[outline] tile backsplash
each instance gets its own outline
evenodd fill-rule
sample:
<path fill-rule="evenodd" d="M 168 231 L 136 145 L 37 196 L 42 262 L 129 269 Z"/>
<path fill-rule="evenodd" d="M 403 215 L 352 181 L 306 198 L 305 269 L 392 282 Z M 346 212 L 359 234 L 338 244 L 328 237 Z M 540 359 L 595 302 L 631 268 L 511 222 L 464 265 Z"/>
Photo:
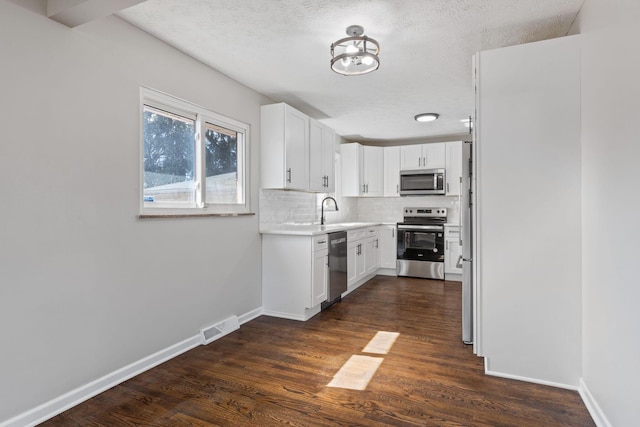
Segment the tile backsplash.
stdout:
<path fill-rule="evenodd" d="M 260 227 L 286 223 L 320 223 L 321 201 L 329 194 L 280 190 L 260 189 Z M 325 218 L 327 223 L 348 222 L 357 221 L 357 200 L 349 198 L 340 198 L 333 195 L 337 200 L 339 211 L 332 210 L 334 206 L 327 201 L 325 208 Z"/>
<path fill-rule="evenodd" d="M 404 207 L 444 207 L 448 209 L 448 223 L 458 223 L 459 208 L 457 197 L 435 196 L 417 196 L 384 198 L 380 197 L 372 198 L 363 198 L 337 197 L 331 194 L 338 201 L 339 211 L 329 210 L 334 207 L 329 202 L 325 206 L 325 217 L 327 223 L 349 222 L 357 221 L 364 222 L 382 222 L 393 223 L 402 221 Z M 260 189 L 260 223 L 261 227 L 278 224 L 289 223 L 320 223 L 320 203 L 327 194 L 280 190 Z"/>
<path fill-rule="evenodd" d="M 457 197 L 437 196 L 406 196 L 408 197 L 368 198 L 357 198 L 358 205 L 357 208 L 357 220 L 364 222 L 401 222 L 403 218 L 403 211 L 405 207 L 441 208 L 442 207 L 447 208 L 447 223 L 459 223 L 459 205 Z"/>

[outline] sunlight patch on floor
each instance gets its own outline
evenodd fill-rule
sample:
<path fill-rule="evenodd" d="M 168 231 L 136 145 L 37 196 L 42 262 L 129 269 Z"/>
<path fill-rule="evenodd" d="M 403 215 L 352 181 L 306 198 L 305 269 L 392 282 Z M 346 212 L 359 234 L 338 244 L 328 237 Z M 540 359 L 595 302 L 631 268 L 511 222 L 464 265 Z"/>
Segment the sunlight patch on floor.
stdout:
<path fill-rule="evenodd" d="M 348 361 L 343 365 L 327 387 L 333 387 L 357 390 L 365 390 L 368 384 L 384 359 L 383 358 L 358 355 L 352 355 Z"/>
<path fill-rule="evenodd" d="M 398 337 L 400 333 L 394 332 L 379 331 L 376 334 L 362 351 L 363 353 L 384 354 L 388 354 L 388 353 Z"/>
<path fill-rule="evenodd" d="M 385 358 L 360 355 L 352 355 L 348 361 L 343 365 L 327 386 L 332 387 L 356 390 L 365 390 L 377 370 Z M 388 354 L 391 348 L 400 334 L 395 332 L 378 331 L 374 337 L 369 342 L 362 351 L 362 353 L 381 354 Z"/>

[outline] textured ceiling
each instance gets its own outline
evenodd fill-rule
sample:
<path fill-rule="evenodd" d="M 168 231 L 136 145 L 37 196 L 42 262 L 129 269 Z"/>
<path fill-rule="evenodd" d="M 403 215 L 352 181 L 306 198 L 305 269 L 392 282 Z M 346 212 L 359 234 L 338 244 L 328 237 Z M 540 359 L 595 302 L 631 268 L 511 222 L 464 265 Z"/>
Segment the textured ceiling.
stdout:
<path fill-rule="evenodd" d="M 261 0 L 148 0 L 118 13 L 122 18 L 217 70 L 276 101 L 284 101 L 328 125 L 345 138 L 356 141 L 398 141 L 465 133 L 460 120 L 472 114 L 474 106 L 472 83 L 472 54 L 478 51 L 558 37 L 566 35 L 584 0 Z M 380 69 L 367 75 L 345 77 L 331 71 L 329 47 L 333 41 L 346 36 L 345 28 L 353 23 L 363 26 L 367 35 L 381 44 Z M 438 112 L 441 118 L 432 123 L 417 123 L 412 118 L 420 112 Z"/>

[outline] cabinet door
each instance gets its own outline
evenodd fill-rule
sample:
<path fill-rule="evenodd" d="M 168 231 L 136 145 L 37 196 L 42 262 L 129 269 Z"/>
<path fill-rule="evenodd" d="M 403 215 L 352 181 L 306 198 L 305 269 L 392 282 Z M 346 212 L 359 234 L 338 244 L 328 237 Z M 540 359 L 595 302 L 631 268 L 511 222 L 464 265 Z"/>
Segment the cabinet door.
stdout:
<path fill-rule="evenodd" d="M 380 259 L 379 254 L 379 237 L 374 237 L 372 238 L 368 238 L 364 243 L 364 275 L 369 275 L 376 272 L 378 268 Z"/>
<path fill-rule="evenodd" d="M 326 185 L 323 192 L 335 192 L 335 132 L 330 128 L 326 126 L 323 126 L 322 151 L 321 155 L 322 163 L 322 175 L 326 177 Z M 309 159 L 313 162 L 313 156 Z"/>
<path fill-rule="evenodd" d="M 300 112 L 287 106 L 285 112 L 285 188 L 305 190 L 309 187 L 308 157 L 309 135 L 308 131 L 309 125 L 309 117 Z"/>
<path fill-rule="evenodd" d="M 400 147 L 400 170 L 410 170 L 423 169 L 422 160 L 423 156 L 422 151 L 422 145 L 418 144 L 419 145 L 408 145 Z"/>
<path fill-rule="evenodd" d="M 364 188 L 362 172 L 363 172 L 361 165 L 363 164 L 362 151 L 362 146 L 357 143 L 340 144 L 341 156 L 341 170 L 342 188 L 343 196 L 348 197 L 355 197 L 363 195 L 363 188 Z"/>
<path fill-rule="evenodd" d="M 384 193 L 384 152 L 382 147 L 363 146 L 364 170 L 364 196 L 373 197 L 381 197 Z"/>
<path fill-rule="evenodd" d="M 380 247 L 379 251 L 380 255 L 380 268 L 392 269 L 396 269 L 397 246 L 396 235 L 396 225 L 385 225 L 381 227 L 380 236 Z"/>
<path fill-rule="evenodd" d="M 384 147 L 384 197 L 390 197 L 399 196 L 399 181 L 400 159 L 400 146 L 395 146 L 393 147 Z"/>
<path fill-rule="evenodd" d="M 309 125 L 309 189 L 312 191 L 324 191 L 326 187 L 326 178 L 324 173 L 322 161 L 323 159 L 323 136 L 324 126 L 318 121 L 311 119 Z"/>
<path fill-rule="evenodd" d="M 423 168 L 428 169 L 445 168 L 446 161 L 445 163 L 446 154 L 445 156 L 446 147 L 446 143 L 433 143 L 429 144 L 423 144 Z"/>
<path fill-rule="evenodd" d="M 449 237 L 445 239 L 445 273 L 462 274 L 463 272 L 461 265 L 461 262 L 459 265 L 460 258 L 462 255 L 462 248 L 459 242 L 458 238 Z"/>
<path fill-rule="evenodd" d="M 366 275 L 365 256 L 365 240 L 359 240 L 348 245 L 347 264 L 347 277 L 348 285 L 351 285 Z"/>
<path fill-rule="evenodd" d="M 327 300 L 328 270 L 328 250 L 321 250 L 319 251 L 315 251 L 314 254 L 312 269 L 311 299 L 309 308 L 314 307 Z"/>
<path fill-rule="evenodd" d="M 446 195 L 459 196 L 461 188 L 462 166 L 462 149 L 463 141 L 446 142 L 446 169 L 445 173 L 446 183 Z"/>

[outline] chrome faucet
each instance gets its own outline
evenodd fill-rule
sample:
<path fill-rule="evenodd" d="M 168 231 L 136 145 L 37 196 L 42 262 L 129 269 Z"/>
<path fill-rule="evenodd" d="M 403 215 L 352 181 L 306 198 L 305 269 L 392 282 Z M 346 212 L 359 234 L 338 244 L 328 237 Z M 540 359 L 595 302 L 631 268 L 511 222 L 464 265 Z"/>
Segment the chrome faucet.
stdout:
<path fill-rule="evenodd" d="M 328 196 L 323 199 L 321 203 L 321 225 L 324 225 L 325 220 L 324 213 L 324 202 L 329 199 L 333 201 L 335 207 L 335 211 L 339 211 L 336 200 L 332 197 Z"/>

